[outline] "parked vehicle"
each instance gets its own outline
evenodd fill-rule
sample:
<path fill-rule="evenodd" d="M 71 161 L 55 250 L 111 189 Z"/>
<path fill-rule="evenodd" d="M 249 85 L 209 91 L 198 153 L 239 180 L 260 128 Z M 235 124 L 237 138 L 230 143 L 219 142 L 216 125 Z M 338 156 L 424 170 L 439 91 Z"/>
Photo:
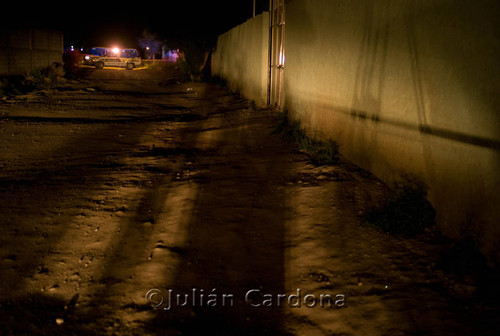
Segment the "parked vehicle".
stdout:
<path fill-rule="evenodd" d="M 106 53 L 103 55 L 87 55 L 88 57 L 87 61 L 89 65 L 94 65 L 97 69 L 101 69 L 104 67 L 124 67 L 128 70 L 131 70 L 137 67 L 141 66 L 142 62 L 138 52 L 136 49 L 100 48 L 101 49 L 105 49 Z M 97 47 L 92 49 L 98 49 Z"/>
<path fill-rule="evenodd" d="M 94 47 L 89 50 L 87 54 L 85 55 L 83 60 L 84 64 L 93 66 L 96 65 L 92 62 L 95 60 L 96 56 L 104 56 L 111 52 L 112 48 L 100 47 Z"/>

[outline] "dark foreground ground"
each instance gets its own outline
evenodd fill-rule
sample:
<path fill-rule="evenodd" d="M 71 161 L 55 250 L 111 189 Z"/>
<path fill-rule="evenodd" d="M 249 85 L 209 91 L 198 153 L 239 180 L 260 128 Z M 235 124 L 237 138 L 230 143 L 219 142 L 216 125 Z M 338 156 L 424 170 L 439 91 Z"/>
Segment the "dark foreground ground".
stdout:
<path fill-rule="evenodd" d="M 81 80 L 68 82 L 57 89 L 39 91 L 0 102 L 0 334 L 12 335 L 413 335 L 496 335 L 500 315 L 497 302 L 491 299 L 492 289 L 473 274 L 450 271 L 445 264 L 452 259 L 449 242 L 430 232 L 415 238 L 387 234 L 362 224 L 361 216 L 387 195 L 386 185 L 346 162 L 318 167 L 273 131 L 277 121 L 274 111 L 254 108 L 246 101 L 215 85 L 165 80 L 173 74 L 139 70 L 135 71 L 101 70 Z"/>

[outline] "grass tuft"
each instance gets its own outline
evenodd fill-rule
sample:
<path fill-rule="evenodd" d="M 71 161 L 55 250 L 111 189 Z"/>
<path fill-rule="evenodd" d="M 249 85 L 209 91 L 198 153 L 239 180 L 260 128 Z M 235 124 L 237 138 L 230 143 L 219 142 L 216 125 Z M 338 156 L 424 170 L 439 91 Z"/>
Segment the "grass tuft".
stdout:
<path fill-rule="evenodd" d="M 424 232 L 426 228 L 432 227 L 435 223 L 435 210 L 427 199 L 427 191 L 423 183 L 407 178 L 403 181 L 396 185 L 394 194 L 384 206 L 367 213 L 366 220 L 369 225 L 381 228 L 385 232 L 395 234 L 401 234 L 411 236 L 419 234 Z"/>
<path fill-rule="evenodd" d="M 308 154 L 312 162 L 317 165 L 321 165 L 334 164 L 338 163 L 340 157 L 339 152 L 339 147 L 337 142 L 330 140 L 322 140 L 308 136 L 300 125 L 300 121 L 292 121 L 289 117 L 286 111 L 280 114 L 278 123 L 275 128 L 274 133 L 282 134 L 284 139 L 297 145 L 298 149 Z"/>

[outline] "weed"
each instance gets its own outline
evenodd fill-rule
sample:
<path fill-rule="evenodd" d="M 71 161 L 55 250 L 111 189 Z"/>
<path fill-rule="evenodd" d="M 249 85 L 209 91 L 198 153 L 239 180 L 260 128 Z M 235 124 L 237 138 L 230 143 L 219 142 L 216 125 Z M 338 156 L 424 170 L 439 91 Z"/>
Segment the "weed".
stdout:
<path fill-rule="evenodd" d="M 1 79 L 0 84 L 0 98 L 6 96 L 13 96 L 41 89 L 51 88 L 55 86 L 64 74 L 64 71 L 61 64 L 53 64 L 51 66 L 21 75 L 8 76 Z"/>
<path fill-rule="evenodd" d="M 386 205 L 367 214 L 366 219 L 367 223 L 380 228 L 384 231 L 389 233 L 406 235 L 410 236 L 423 233 L 425 229 L 434 225 L 436 212 L 428 200 L 426 199 L 427 191 L 424 184 L 413 178 L 406 177 L 403 181 L 395 185 L 394 195 L 389 200 Z"/>
<path fill-rule="evenodd" d="M 280 114 L 278 122 L 273 133 L 278 133 L 282 134 L 283 138 L 288 141 L 296 144 L 299 150 L 308 154 L 312 162 L 317 165 L 337 164 L 339 160 L 339 146 L 335 141 L 329 140 L 322 140 L 308 136 L 302 128 L 301 129 L 300 121 L 291 121 L 286 111 Z"/>

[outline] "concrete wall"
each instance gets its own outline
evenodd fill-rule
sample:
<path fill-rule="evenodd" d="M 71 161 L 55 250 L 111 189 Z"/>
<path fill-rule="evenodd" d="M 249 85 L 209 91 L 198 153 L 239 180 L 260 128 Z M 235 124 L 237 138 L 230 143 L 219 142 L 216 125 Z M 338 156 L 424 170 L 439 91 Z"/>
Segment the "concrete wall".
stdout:
<path fill-rule="evenodd" d="M 56 62 L 62 62 L 63 42 L 63 37 L 62 33 L 50 30 L 30 29 L 15 30 L 0 32 L 0 75 L 7 75 L 22 74 L 42 68 L 46 67 Z"/>
<path fill-rule="evenodd" d="M 226 80 L 228 85 L 231 90 L 239 92 L 246 97 L 255 101 L 258 106 L 265 106 L 267 103 L 268 73 L 269 13 L 265 12 L 219 36 L 217 43 L 217 47 L 212 57 L 212 75 L 221 77 Z"/>
<path fill-rule="evenodd" d="M 390 182 L 406 174 L 417 176 L 429 186 L 429 199 L 437 211 L 437 223 L 444 233 L 453 238 L 471 235 L 491 260 L 500 260 L 500 61 L 500 46 L 498 24 L 499 2 L 490 0 L 405 0 L 295 0 L 286 4 L 286 42 L 285 93 L 286 105 L 293 117 L 300 119 L 311 133 L 338 141 L 343 154 L 350 160 Z"/>

